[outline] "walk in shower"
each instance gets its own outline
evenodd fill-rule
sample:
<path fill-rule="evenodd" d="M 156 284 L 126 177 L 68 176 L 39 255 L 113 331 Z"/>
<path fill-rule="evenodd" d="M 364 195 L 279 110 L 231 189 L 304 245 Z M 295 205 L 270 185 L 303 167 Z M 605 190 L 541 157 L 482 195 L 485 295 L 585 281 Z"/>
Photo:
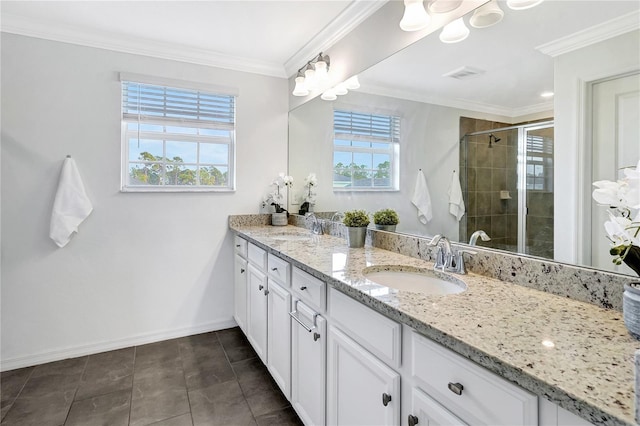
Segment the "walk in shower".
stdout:
<path fill-rule="evenodd" d="M 467 242 L 474 231 L 483 229 L 492 240 L 478 243 L 484 246 L 553 259 L 553 216 L 554 212 L 553 187 L 553 153 L 554 133 L 553 120 L 529 124 L 496 128 L 468 133 L 460 140 L 460 177 L 467 213 L 460 222 L 460 240 Z"/>

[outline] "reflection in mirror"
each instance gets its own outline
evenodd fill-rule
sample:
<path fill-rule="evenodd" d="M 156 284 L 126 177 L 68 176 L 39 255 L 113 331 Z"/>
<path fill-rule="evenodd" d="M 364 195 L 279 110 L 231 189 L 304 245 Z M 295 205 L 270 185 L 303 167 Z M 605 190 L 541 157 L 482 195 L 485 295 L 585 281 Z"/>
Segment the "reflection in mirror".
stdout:
<path fill-rule="evenodd" d="M 616 179 L 591 171 L 591 156 L 587 154 L 583 173 L 577 170 L 578 151 L 591 148 L 590 142 L 571 141 L 566 131 L 578 133 L 575 118 L 584 107 L 575 83 L 611 79 L 623 74 L 637 74 L 640 69 L 640 32 L 637 25 L 639 4 L 633 1 L 547 1 L 532 9 L 519 11 L 510 10 L 500 1 L 504 16 L 501 22 L 488 28 L 472 28 L 471 35 L 461 43 L 445 46 L 434 33 L 360 74 L 361 88 L 331 102 L 315 99 L 291 111 L 289 133 L 289 173 L 300 182 L 310 173 L 316 173 L 318 181 L 315 211 L 365 209 L 371 213 L 383 208 L 394 208 L 400 216 L 397 232 L 427 236 L 444 233 L 453 240 L 468 242 L 474 231 L 482 229 L 492 238 L 488 242 L 478 238 L 477 244 L 526 254 L 591 265 L 591 254 L 581 257 L 575 254 L 576 238 L 569 232 L 558 232 L 559 214 L 574 223 L 584 222 L 590 236 L 581 241 L 595 246 L 604 234 L 597 223 L 591 232 L 591 213 L 579 207 L 581 200 L 590 198 L 590 182 L 596 179 Z M 334 189 L 335 182 L 341 179 L 335 169 L 334 110 L 399 117 L 400 123 L 397 165 L 389 165 L 398 178 L 396 186 L 371 190 Z M 433 218 L 425 224 L 419 220 L 417 208 L 411 203 L 419 169 L 424 172 L 430 196 Z M 459 175 L 466 211 L 460 222 L 449 212 L 449 190 L 454 180 L 454 170 Z M 627 163 L 637 162 L 640 151 L 636 130 L 635 142 L 627 142 Z M 360 164 L 351 157 L 353 165 L 375 174 L 384 162 L 377 163 L 369 158 L 365 164 Z M 640 84 L 632 83 L 630 103 L 640 99 Z M 302 194 L 293 193 L 290 209 L 297 212 Z M 611 269 L 609 258 L 606 264 L 593 262 L 594 267 Z M 555 99 L 540 96 L 555 89 Z M 583 194 L 577 194 L 578 186 L 584 185 Z"/>

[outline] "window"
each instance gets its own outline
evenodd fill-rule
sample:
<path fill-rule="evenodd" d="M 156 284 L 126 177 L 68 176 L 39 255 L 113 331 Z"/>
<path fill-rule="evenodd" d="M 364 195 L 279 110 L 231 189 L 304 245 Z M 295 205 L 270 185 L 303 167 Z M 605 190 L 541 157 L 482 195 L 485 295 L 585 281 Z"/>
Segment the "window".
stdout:
<path fill-rule="evenodd" d="M 122 77 L 122 114 L 123 142 L 122 191 L 228 191 L 234 189 L 235 96 L 136 81 Z"/>
<path fill-rule="evenodd" d="M 527 143 L 526 162 L 526 190 L 545 191 L 549 192 L 553 191 L 553 139 L 528 133 L 526 143 Z"/>
<path fill-rule="evenodd" d="M 398 172 L 400 128 L 400 118 L 396 116 L 372 114 L 338 110 L 334 110 L 333 185 L 334 190 L 398 190 Z"/>

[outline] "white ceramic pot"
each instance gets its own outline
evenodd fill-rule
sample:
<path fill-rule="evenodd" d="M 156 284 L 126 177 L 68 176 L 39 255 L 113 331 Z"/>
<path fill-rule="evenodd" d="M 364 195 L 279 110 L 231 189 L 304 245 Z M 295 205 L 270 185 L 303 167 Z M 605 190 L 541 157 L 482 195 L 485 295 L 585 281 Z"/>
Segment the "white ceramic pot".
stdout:
<path fill-rule="evenodd" d="M 623 314 L 624 322 L 631 335 L 640 340 L 640 281 L 639 283 L 624 284 L 623 305 Z"/>
<path fill-rule="evenodd" d="M 284 226 L 288 225 L 288 220 L 286 211 L 281 213 L 272 213 L 272 219 L 271 224 L 274 226 Z"/>

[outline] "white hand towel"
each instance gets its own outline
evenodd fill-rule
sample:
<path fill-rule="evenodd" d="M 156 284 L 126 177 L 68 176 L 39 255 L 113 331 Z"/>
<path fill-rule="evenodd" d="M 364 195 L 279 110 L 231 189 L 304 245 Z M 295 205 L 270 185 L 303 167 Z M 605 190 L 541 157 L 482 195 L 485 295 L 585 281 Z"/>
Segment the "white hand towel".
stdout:
<path fill-rule="evenodd" d="M 424 173 L 420 169 L 417 176 L 413 197 L 411 200 L 418 210 L 418 218 L 420 222 L 426 225 L 432 218 L 432 207 L 431 198 Z"/>
<path fill-rule="evenodd" d="M 463 200 L 463 196 L 459 179 L 457 174 L 454 170 L 452 177 L 452 180 L 449 189 L 448 193 L 449 199 L 449 211 L 459 222 L 463 216 L 465 212 L 465 205 Z"/>
<path fill-rule="evenodd" d="M 93 209 L 92 205 L 86 194 L 82 181 L 73 158 L 67 157 L 64 161 L 51 216 L 50 229 L 50 238 L 60 247 L 64 247 L 70 240 L 73 233 L 78 231 L 78 227 L 89 215 Z"/>

